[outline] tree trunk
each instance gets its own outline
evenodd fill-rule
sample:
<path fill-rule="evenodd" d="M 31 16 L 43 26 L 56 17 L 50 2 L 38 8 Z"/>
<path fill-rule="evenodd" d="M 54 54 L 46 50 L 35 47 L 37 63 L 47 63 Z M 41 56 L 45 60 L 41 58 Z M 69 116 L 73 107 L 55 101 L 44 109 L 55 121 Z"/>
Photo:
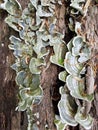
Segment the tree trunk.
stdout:
<path fill-rule="evenodd" d="M 19 130 L 20 128 L 20 113 L 15 112 L 15 108 L 17 104 L 17 100 L 16 98 L 18 87 L 16 85 L 14 80 L 15 76 L 14 72 L 11 70 L 10 66 L 13 61 L 13 57 L 11 52 L 10 52 L 8 48 L 10 32 L 11 31 L 5 23 L 4 20 L 7 15 L 5 12 L 1 12 L 0 23 L 0 60 L 1 58 L 0 63 L 0 129 L 3 130 Z"/>
<path fill-rule="evenodd" d="M 5 17 L 6 19 L 7 14 L 4 10 L 0 11 L 0 130 L 27 130 L 27 121 L 26 117 L 25 112 L 16 112 L 15 109 L 17 105 L 18 101 L 17 97 L 18 91 L 18 87 L 15 82 L 15 73 L 10 67 L 13 62 L 14 62 L 14 58 L 12 53 L 9 49 L 8 46 L 10 42 L 9 39 L 10 35 L 13 34 L 17 35 L 16 32 L 15 32 L 9 28 L 7 24 L 4 21 Z M 23 7 L 25 7 L 27 3 L 27 0 L 26 2 L 22 1 L 21 4 L 22 2 Z"/>
<path fill-rule="evenodd" d="M 15 73 L 10 67 L 10 65 L 14 62 L 14 58 L 11 51 L 10 52 L 8 48 L 9 40 L 10 35 L 14 33 L 15 35 L 19 35 L 12 30 L 8 27 L 4 21 L 4 20 L 7 15 L 6 11 L 1 11 L 0 14 L 0 65 L 0 114 L 0 130 L 27 130 L 27 118 L 25 112 L 16 112 L 15 110 L 15 106 L 16 108 L 18 102 L 17 95 L 18 91 L 18 87 L 15 83 Z M 59 88 L 62 85 L 60 81 L 58 81 L 58 74 L 61 68 L 57 67 L 57 66 L 50 63 L 49 62 L 49 58 L 52 52 L 52 49 L 50 48 L 51 52 L 47 58 L 47 65 L 45 69 L 44 67 L 41 76 L 41 83 L 43 90 L 43 99 L 41 103 L 36 109 L 35 111 L 39 111 L 40 117 L 38 127 L 39 125 L 39 130 L 44 130 L 44 127 L 47 123 L 50 130 L 56 130 L 56 128 L 54 124 L 54 111 L 57 115 L 58 113 L 57 104 L 60 99 Z M 96 71 L 95 74 L 97 75 L 93 75 L 93 79 L 89 82 L 91 83 L 94 78 L 95 80 L 95 96 L 94 100 L 91 105 L 91 113 L 94 118 L 94 121 L 93 126 L 91 130 L 98 130 L 98 108 L 97 110 L 98 104 L 98 74 L 97 70 L 98 66 L 98 62 L 97 58 L 98 56 L 97 52 L 98 48 L 97 43 L 98 45 L 98 6 L 96 5 L 90 5 L 88 12 L 86 17 L 82 19 L 82 26 L 83 24 L 82 32 L 87 38 L 88 42 L 91 43 L 93 54 L 92 52 L 92 57 L 93 57 L 90 61 L 90 66 Z M 67 31 L 67 26 L 66 24 L 66 28 L 64 23 L 65 21 L 65 15 L 66 5 L 63 4 L 60 8 L 58 7 L 56 8 L 57 12 L 58 24 L 57 29 L 61 32 L 66 34 L 65 42 L 66 41 L 67 43 L 72 36 L 72 34 L 67 34 L 66 29 Z M 67 130 L 86 130 L 80 126 L 76 126 L 78 127 L 69 127 L 65 129 Z M 27 2 L 19 0 L 23 7 L 27 6 Z M 92 76 L 90 72 L 88 79 L 91 79 Z M 89 70 L 88 68 L 88 72 L 89 74 Z"/>

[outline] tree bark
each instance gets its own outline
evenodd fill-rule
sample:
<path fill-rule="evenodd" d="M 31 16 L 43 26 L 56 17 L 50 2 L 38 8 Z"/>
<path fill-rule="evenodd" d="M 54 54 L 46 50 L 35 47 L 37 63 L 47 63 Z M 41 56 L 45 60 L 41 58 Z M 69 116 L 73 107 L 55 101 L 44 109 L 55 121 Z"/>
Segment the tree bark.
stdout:
<path fill-rule="evenodd" d="M 15 112 L 15 108 L 17 104 L 17 100 L 15 95 L 17 95 L 17 93 L 18 87 L 16 85 L 14 80 L 15 76 L 14 72 L 11 70 L 10 66 L 13 61 L 13 57 L 11 52 L 10 52 L 8 48 L 10 32 L 11 31 L 5 23 L 4 20 L 7 15 L 6 12 L 1 12 L 0 23 L 0 60 L 1 58 L 0 63 L 0 129 L 3 130 L 19 130 L 20 128 L 20 124 L 19 126 L 20 122 L 19 123 L 20 119 L 20 113 Z"/>
<path fill-rule="evenodd" d="M 18 93 L 18 87 L 15 82 L 15 73 L 10 67 L 14 61 L 14 58 L 12 53 L 9 49 L 8 46 L 10 42 L 9 39 L 10 35 L 13 34 L 17 35 L 17 33 L 15 32 L 10 28 L 8 26 L 4 21 L 5 17 L 6 19 L 7 14 L 4 10 L 0 10 L 0 130 L 27 130 L 27 121 L 26 117 L 25 112 L 16 112 L 15 109 L 17 105 L 18 101 L 17 95 Z M 26 7 L 27 2 L 23 1 L 19 1 L 22 3 L 24 9 L 25 5 Z"/>
<path fill-rule="evenodd" d="M 92 104 L 89 105 L 88 108 L 90 111 L 90 112 L 94 119 L 94 122 L 92 127 L 91 130 L 98 130 L 98 108 L 97 110 L 98 106 L 98 57 L 97 59 L 98 55 L 98 6 L 94 4 L 94 0 L 91 5 L 89 7 L 87 15 L 83 20 L 82 27 L 83 25 L 82 32 L 83 30 L 83 34 L 86 38 L 88 42 L 89 46 L 91 46 L 92 50 L 92 57 L 89 62 L 88 61 L 89 66 L 87 70 L 87 79 L 88 81 L 87 86 L 91 86 L 94 90 L 95 91 L 94 100 L 92 103 Z M 85 130 L 84 128 L 80 127 L 80 130 Z M 92 82 L 96 81 L 95 82 L 95 83 Z M 93 71 L 94 73 L 91 72 Z"/>
<path fill-rule="evenodd" d="M 14 31 L 9 28 L 4 21 L 4 20 L 7 15 L 6 11 L 1 11 L 0 14 L 0 130 L 27 130 L 27 121 L 26 117 L 25 112 L 15 112 L 15 106 L 16 108 L 18 102 L 17 95 L 18 91 L 18 87 L 15 83 L 15 73 L 10 67 L 10 65 L 14 62 L 14 58 L 11 51 L 9 51 L 8 47 L 10 34 L 14 34 L 17 35 Z M 45 69 L 44 67 L 41 76 L 41 83 L 43 90 L 43 99 L 41 103 L 35 111 L 39 111 L 40 119 L 39 117 L 39 122 L 38 127 L 39 125 L 39 130 L 43 130 L 45 129 L 45 125 L 47 124 L 46 128 L 47 127 L 51 130 L 56 130 L 56 128 L 54 124 L 54 111 L 57 115 L 58 113 L 57 104 L 60 98 L 59 91 L 58 91 L 60 86 L 62 85 L 57 76 L 61 68 L 57 67 L 57 66 L 47 62 L 47 65 Z M 91 109 L 90 112 L 93 117 L 94 117 L 94 121 L 93 126 L 91 130 L 98 130 L 98 108 L 97 110 L 98 104 L 98 58 L 97 60 L 98 54 L 98 45 L 97 47 L 98 41 L 98 6 L 94 4 L 90 5 L 90 6 L 86 17 L 82 19 L 82 32 L 85 37 L 86 37 L 88 42 L 92 48 L 92 58 L 89 63 L 89 64 L 93 69 L 95 73 L 93 77 L 95 81 L 95 85 L 93 86 L 95 90 L 95 96 L 94 100 L 91 105 Z M 70 37 L 72 37 L 71 33 L 70 36 L 66 32 L 67 26 L 67 24 L 65 28 L 65 9 L 66 11 L 64 4 L 60 7 L 56 6 L 58 22 L 57 24 L 57 28 L 60 32 L 65 33 L 67 34 L 65 39 L 65 41 L 68 41 Z M 86 130 L 80 126 L 76 126 L 78 127 L 69 127 L 65 129 L 67 130 Z M 27 0 L 26 2 L 21 0 L 19 0 L 23 7 L 27 6 Z M 88 77 L 89 80 L 91 77 L 91 72 Z M 50 56 L 52 52 L 53 51 L 51 51 Z M 49 61 L 49 56 L 48 59 Z"/>
<path fill-rule="evenodd" d="M 56 65 L 53 64 L 49 62 L 50 57 L 53 53 L 53 48 L 51 47 L 49 47 L 50 52 L 48 56 L 46 58 L 46 60 L 45 58 L 47 64 L 46 67 L 43 67 L 41 75 L 41 84 L 43 91 L 43 99 L 38 107 L 36 111 L 39 113 L 39 126 L 38 124 L 39 130 L 46 130 L 47 127 L 50 130 L 56 130 L 56 126 L 54 125 L 55 113 L 58 113 L 58 109 L 57 106 L 59 99 L 60 101 L 59 87 L 62 85 L 58 78 L 58 75 L 61 68 Z M 57 31 L 62 33 L 63 35 L 65 32 L 65 18 L 64 20 L 65 12 L 65 6 L 64 4 L 66 3 L 63 3 L 62 6 L 58 5 L 57 4 L 55 9 L 57 20 L 56 29 Z"/>

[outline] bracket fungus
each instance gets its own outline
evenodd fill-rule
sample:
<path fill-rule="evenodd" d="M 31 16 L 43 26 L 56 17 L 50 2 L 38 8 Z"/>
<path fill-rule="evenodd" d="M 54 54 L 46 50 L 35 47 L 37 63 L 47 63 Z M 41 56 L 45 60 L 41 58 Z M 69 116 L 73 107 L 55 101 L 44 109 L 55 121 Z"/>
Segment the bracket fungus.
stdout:
<path fill-rule="evenodd" d="M 57 130 L 65 130 L 65 129 L 67 125 L 68 124 L 62 123 L 62 122 L 59 116 L 57 115 L 56 114 L 54 122 L 57 128 Z"/>
<path fill-rule="evenodd" d="M 76 77 L 72 75 L 68 75 L 66 79 L 66 84 L 68 88 L 70 91 L 70 93 L 73 97 L 84 100 L 91 101 L 93 100 L 93 94 L 87 94 L 85 91 L 85 85 L 84 87 L 85 83 L 84 84 L 85 80 L 86 79 L 82 78 Z"/>
<path fill-rule="evenodd" d="M 64 71 L 60 72 L 58 76 L 61 81 L 65 82 L 66 85 L 60 88 L 61 99 L 58 104 L 59 114 L 59 120 L 58 118 L 54 121 L 58 130 L 64 130 L 67 125 L 76 126 L 79 122 L 84 128 L 88 129 L 91 128 L 93 120 L 88 113 L 84 118 L 83 113 L 81 114 L 80 110 L 82 109 L 78 106 L 75 99 L 86 101 L 93 101 L 93 93 L 89 94 L 85 92 L 85 81 L 84 83 L 85 77 L 81 78 L 82 72 L 85 76 L 85 64 L 91 57 L 91 50 L 82 36 L 79 35 L 77 30 L 82 24 L 76 21 L 76 26 L 74 30 L 78 34 L 72 38 L 66 46 L 64 39 L 64 34 L 62 34 L 56 30 L 55 30 L 57 18 L 55 13 L 55 8 L 56 4 L 62 5 L 62 0 L 40 0 L 40 2 L 37 0 L 30 0 L 28 7 L 22 10 L 21 6 L 17 0 L 4 0 L 4 3 L 0 3 L 0 9 L 5 9 L 9 14 L 5 20 L 6 23 L 13 29 L 19 33 L 19 37 L 11 36 L 10 39 L 11 44 L 8 47 L 12 50 L 15 57 L 15 63 L 11 66 L 16 72 L 16 82 L 19 86 L 19 95 L 20 101 L 17 108 L 20 112 L 21 111 L 27 110 L 28 124 L 28 130 L 35 129 L 39 128 L 34 124 L 33 119 L 32 109 L 34 104 L 39 104 L 43 96 L 43 91 L 40 85 L 41 66 L 46 66 L 45 57 L 49 54 L 49 50 L 47 49 L 49 46 L 53 48 L 53 53 L 50 57 L 50 62 L 61 67 L 63 67 Z M 79 13 L 84 14 L 83 7 L 85 3 L 85 0 L 71 0 L 70 6 L 72 10 L 71 11 L 71 16 Z M 68 90 L 69 91 L 65 91 L 64 88 Z M 71 26 L 74 24 L 73 22 Z"/>
<path fill-rule="evenodd" d="M 20 15 L 20 14 L 22 10 L 20 3 L 16 0 L 4 0 L 4 2 L 0 3 L 0 8 L 5 10 L 10 14 L 16 16 Z"/>
<path fill-rule="evenodd" d="M 88 113 L 88 115 L 84 115 L 84 113 L 82 112 L 84 108 L 81 108 L 81 110 L 80 108 L 75 116 L 75 120 L 79 123 L 86 129 L 88 130 L 91 129 L 92 125 L 93 119 Z"/>
<path fill-rule="evenodd" d="M 75 114 L 77 110 L 77 104 L 75 102 L 74 98 L 72 98 L 72 96 L 64 91 L 64 88 L 61 87 L 60 89 L 61 99 L 58 104 L 59 114 L 60 112 L 60 117 L 62 121 L 62 123 L 64 123 L 72 126 L 76 126 L 77 124 L 77 123 L 74 118 Z"/>

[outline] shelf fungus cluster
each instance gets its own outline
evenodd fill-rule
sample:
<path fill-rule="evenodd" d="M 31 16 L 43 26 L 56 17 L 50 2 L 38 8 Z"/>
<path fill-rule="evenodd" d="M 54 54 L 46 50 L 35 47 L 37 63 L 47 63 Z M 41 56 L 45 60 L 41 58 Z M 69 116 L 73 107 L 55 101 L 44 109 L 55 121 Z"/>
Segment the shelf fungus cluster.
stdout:
<path fill-rule="evenodd" d="M 54 54 L 50 56 L 50 62 L 64 68 L 64 71 L 59 73 L 59 79 L 64 82 L 65 82 L 65 86 L 60 88 L 61 99 L 58 104 L 59 114 L 54 121 L 56 125 L 58 130 L 64 130 L 67 125 L 75 126 L 79 123 L 86 129 L 91 128 L 93 120 L 89 114 L 84 114 L 84 110 L 83 101 L 90 102 L 93 100 L 93 93 L 87 93 L 85 81 L 86 81 L 85 75 L 86 71 L 86 63 L 91 57 L 91 52 L 90 48 L 85 41 L 82 36 L 78 35 L 74 37 L 70 41 L 66 46 L 64 39 L 64 34 L 62 34 L 56 30 L 56 25 L 57 19 L 55 9 L 55 5 L 62 5 L 62 0 L 31 0 L 27 7 L 23 10 L 21 6 L 17 0 L 5 0 L 2 2 L 0 2 L 0 9 L 4 9 L 9 13 L 5 21 L 11 28 L 18 32 L 19 37 L 13 36 L 13 34 L 10 38 L 11 45 L 10 43 L 9 48 L 13 50 L 13 54 L 15 57 L 15 63 L 11 66 L 16 72 L 16 82 L 19 87 L 19 98 L 20 100 L 17 108 L 16 109 L 20 111 L 27 111 L 28 121 L 28 130 L 37 130 L 38 128 L 34 122 L 32 110 L 34 105 L 36 105 L 40 103 L 43 97 L 43 91 L 40 85 L 40 78 L 42 67 L 46 65 L 45 57 L 50 53 L 48 47 L 52 47 Z M 81 14 L 85 14 L 85 10 L 83 8 L 86 0 L 71 0 L 70 3 L 71 10 L 71 14 L 74 15 L 81 13 Z M 76 34 L 77 32 L 77 28 L 81 25 L 77 21 L 76 28 Z M 72 19 L 69 20 L 72 22 Z"/>
<path fill-rule="evenodd" d="M 17 108 L 15 109 L 21 111 L 25 111 L 26 109 L 28 120 L 28 130 L 32 130 L 30 129 L 36 130 L 38 129 L 36 124 L 34 123 L 33 112 L 32 114 L 33 105 L 35 106 L 41 102 L 43 95 L 43 91 L 40 85 L 40 77 L 42 66 L 46 66 L 45 58 L 49 53 L 48 46 L 53 46 L 55 55 L 51 56 L 51 62 L 55 62 L 54 60 L 56 59 L 56 64 L 58 64 L 62 66 L 65 54 L 65 51 L 62 52 L 62 50 L 65 50 L 64 44 L 62 40 L 63 35 L 58 32 L 54 30 L 56 22 L 55 9 L 55 4 L 61 4 L 61 0 L 55 1 L 57 0 L 39 0 L 30 0 L 30 2 L 27 7 L 23 10 L 20 4 L 17 0 L 5 0 L 1 2 L 0 3 L 0 9 L 6 10 L 8 13 L 8 15 L 5 20 L 6 23 L 19 34 L 19 37 L 13 36 L 13 34 L 10 38 L 11 45 L 10 43 L 9 47 L 12 51 L 13 49 L 13 54 L 15 57 L 15 63 L 11 66 L 16 72 L 16 82 L 19 87 L 19 103 Z M 59 54 L 56 53 L 60 50 L 61 50 Z M 62 56 L 63 54 L 63 60 L 62 58 L 61 60 Z"/>
<path fill-rule="evenodd" d="M 64 65 L 65 71 L 60 72 L 59 75 L 59 79 L 64 82 L 65 82 L 65 86 L 60 88 L 61 99 L 58 104 L 59 114 L 60 112 L 60 117 L 59 121 L 57 120 L 55 120 L 59 122 L 58 124 L 62 127 L 62 130 L 65 130 L 64 123 L 66 127 L 66 124 L 73 126 L 77 126 L 78 124 L 82 125 L 85 129 L 89 129 L 91 128 L 93 123 L 93 119 L 90 115 L 88 111 L 86 114 L 85 109 L 84 101 L 85 103 L 90 102 L 94 99 L 94 95 L 93 91 L 89 93 L 86 89 L 87 89 L 86 82 L 86 66 L 88 61 L 91 57 L 91 50 L 90 48 L 83 37 L 78 33 L 78 30 L 81 29 L 81 23 L 75 21 L 75 27 L 72 26 L 74 26 L 74 22 L 72 19 L 72 17 L 70 17 L 69 22 L 70 20 L 69 26 L 70 30 L 75 31 L 77 35 L 71 39 L 67 45 L 67 48 L 68 50 L 65 55 L 64 61 Z M 84 11 L 83 7 L 85 3 L 85 0 L 72 0 L 70 5 L 72 8 L 71 13 L 72 16 L 78 14 L 79 14 L 79 12 L 85 16 L 86 14 L 87 9 L 85 10 Z M 61 118 L 61 123 L 60 121 Z"/>
<path fill-rule="evenodd" d="M 65 71 L 59 73 L 59 79 L 65 82 L 65 86 L 60 88 L 61 98 L 61 99 L 58 104 L 59 111 L 62 122 L 69 125 L 74 126 L 75 126 L 79 123 L 80 124 L 86 129 L 90 129 L 92 125 L 93 120 L 91 116 L 88 114 L 84 114 L 84 106 L 82 106 L 82 104 L 77 103 L 77 100 L 85 101 L 90 102 L 92 101 L 94 97 L 93 93 L 87 93 L 86 91 L 85 76 L 81 76 L 84 75 L 85 75 L 86 68 L 85 67 L 85 63 L 89 60 L 91 55 L 91 51 L 87 44 L 83 39 L 82 37 L 77 35 L 76 37 L 75 37 L 67 44 L 68 52 L 66 52 L 64 63 Z"/>

